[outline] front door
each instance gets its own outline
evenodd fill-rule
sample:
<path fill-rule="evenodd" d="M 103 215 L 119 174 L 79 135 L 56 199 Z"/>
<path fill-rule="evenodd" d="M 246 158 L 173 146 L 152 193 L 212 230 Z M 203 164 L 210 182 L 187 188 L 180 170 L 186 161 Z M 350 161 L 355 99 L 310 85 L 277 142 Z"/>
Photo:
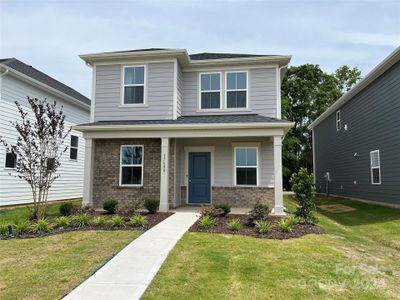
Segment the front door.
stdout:
<path fill-rule="evenodd" d="M 210 152 L 189 152 L 189 166 L 188 189 L 188 204 L 204 204 L 211 203 L 211 157 Z"/>

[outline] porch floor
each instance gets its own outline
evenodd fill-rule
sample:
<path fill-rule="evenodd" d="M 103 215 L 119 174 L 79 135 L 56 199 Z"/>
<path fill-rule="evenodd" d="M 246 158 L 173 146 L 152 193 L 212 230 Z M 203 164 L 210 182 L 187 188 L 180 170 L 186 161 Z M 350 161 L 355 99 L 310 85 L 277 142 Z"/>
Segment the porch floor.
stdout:
<path fill-rule="evenodd" d="M 192 205 L 187 205 L 185 206 L 181 206 L 176 208 L 170 209 L 170 212 L 188 212 L 192 213 L 194 212 L 196 213 L 200 213 L 201 207 L 202 206 Z M 248 212 L 252 209 L 250 208 L 238 208 L 232 207 L 231 210 L 230 214 L 248 214 Z"/>

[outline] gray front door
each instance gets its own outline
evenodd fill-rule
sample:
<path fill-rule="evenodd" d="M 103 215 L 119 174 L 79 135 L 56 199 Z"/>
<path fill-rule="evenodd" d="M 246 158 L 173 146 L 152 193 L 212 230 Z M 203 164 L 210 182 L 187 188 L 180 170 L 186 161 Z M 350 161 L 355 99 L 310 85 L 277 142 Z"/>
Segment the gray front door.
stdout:
<path fill-rule="evenodd" d="M 188 204 L 204 204 L 211 203 L 211 157 L 210 152 L 189 152 L 189 161 L 188 196 Z"/>

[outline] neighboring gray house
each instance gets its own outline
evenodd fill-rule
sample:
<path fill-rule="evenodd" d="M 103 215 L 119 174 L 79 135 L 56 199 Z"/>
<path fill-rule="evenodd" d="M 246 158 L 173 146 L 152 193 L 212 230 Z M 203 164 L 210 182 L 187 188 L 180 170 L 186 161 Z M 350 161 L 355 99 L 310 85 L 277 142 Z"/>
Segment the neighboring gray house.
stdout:
<path fill-rule="evenodd" d="M 359 199 L 400 205 L 400 46 L 349 91 L 343 96 L 310 125 L 313 133 L 314 170 L 316 187 L 319 193 L 325 193 Z"/>
<path fill-rule="evenodd" d="M 66 116 L 65 123 L 67 128 L 90 120 L 90 99 L 37 69 L 15 58 L 0 59 L 0 136 L 8 142 L 15 143 L 19 134 L 10 122 L 19 120 L 20 116 L 14 101 L 19 102 L 26 111 L 30 112 L 30 107 L 26 97 L 38 98 L 42 100 L 46 98 L 51 102 L 56 101 L 58 106 L 63 105 L 63 111 Z M 84 161 L 84 141 L 81 132 L 72 130 L 66 141 L 65 145 L 71 148 L 62 156 L 59 172 L 61 176 L 54 183 L 49 191 L 48 200 L 54 200 L 78 198 L 82 197 Z M 5 147 L 0 146 L 0 205 L 13 205 L 33 202 L 32 193 L 29 185 L 24 181 L 15 177 L 15 166 L 17 157 L 11 153 L 6 153 Z"/>
<path fill-rule="evenodd" d="M 93 68 L 93 93 L 91 123 L 79 125 L 74 128 L 82 132 L 86 142 L 86 153 L 84 195 L 84 203 L 99 207 L 105 199 L 115 199 L 123 202 L 148 197 L 160 197 L 160 211 L 183 205 L 226 202 L 235 207 L 250 207 L 258 201 L 271 205 L 277 214 L 283 214 L 282 185 L 282 140 L 286 132 L 293 124 L 281 119 L 281 81 L 291 56 L 207 53 L 189 55 L 185 49 L 142 49 L 137 50 L 81 55 L 82 59 Z"/>

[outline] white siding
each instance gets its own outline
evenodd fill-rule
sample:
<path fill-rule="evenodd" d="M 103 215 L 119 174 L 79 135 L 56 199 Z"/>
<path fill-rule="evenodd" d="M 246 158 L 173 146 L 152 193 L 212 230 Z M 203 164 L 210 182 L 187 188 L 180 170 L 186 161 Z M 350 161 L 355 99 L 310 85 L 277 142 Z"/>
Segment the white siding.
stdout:
<path fill-rule="evenodd" d="M 233 147 L 232 143 L 245 142 L 261 142 L 260 177 L 260 186 L 265 187 L 274 187 L 273 152 L 273 142 L 269 139 L 259 140 L 261 139 L 247 138 L 234 139 L 224 138 L 220 139 L 177 139 L 177 174 L 179 179 L 177 184 L 181 185 L 185 185 L 187 172 L 186 168 L 184 147 L 191 146 L 214 146 L 215 155 L 214 160 L 214 186 L 234 186 L 233 181 L 233 174 L 234 170 L 233 161 Z"/>
<path fill-rule="evenodd" d="M 75 125 L 89 122 L 89 111 L 75 105 L 16 78 L 13 77 L 9 74 L 1 78 L 0 117 L 0 136 L 2 136 L 9 142 L 14 143 L 17 137 L 17 132 L 9 122 L 21 119 L 20 118 L 14 102 L 17 101 L 23 105 L 26 110 L 28 110 L 28 103 L 25 96 L 35 97 L 42 99 L 46 98 L 50 101 L 56 101 L 58 106 L 62 104 L 64 106 L 63 110 L 66 117 L 66 128 Z M 56 180 L 49 192 L 49 200 L 55 200 L 82 197 L 83 185 L 84 146 L 84 141 L 81 132 L 71 131 L 72 134 L 79 137 L 78 160 L 72 162 L 69 158 L 69 150 L 62 156 L 61 166 L 59 170 L 61 177 Z M 0 205 L 5 205 L 27 203 L 32 201 L 30 186 L 22 180 L 9 175 L 10 170 L 4 169 L 5 163 L 5 151 L 4 147 L 0 147 Z M 65 142 L 70 144 L 70 137 L 68 137 Z"/>

